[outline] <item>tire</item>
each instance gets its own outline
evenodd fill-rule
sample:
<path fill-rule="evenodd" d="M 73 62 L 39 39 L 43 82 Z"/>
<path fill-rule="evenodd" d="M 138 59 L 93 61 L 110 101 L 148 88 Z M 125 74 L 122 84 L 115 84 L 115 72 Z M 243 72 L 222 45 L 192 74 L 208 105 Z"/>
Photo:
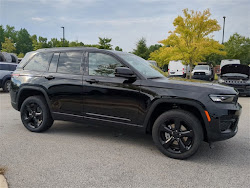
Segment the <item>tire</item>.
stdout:
<path fill-rule="evenodd" d="M 192 114 L 186 111 L 180 110 L 171 110 L 164 113 L 157 118 L 153 126 L 152 133 L 153 140 L 159 150 L 165 155 L 171 158 L 180 159 L 185 159 L 193 155 L 199 148 L 200 144 L 203 140 L 203 130 L 201 124 L 197 118 Z"/>
<path fill-rule="evenodd" d="M 5 92 L 9 92 L 10 88 L 10 85 L 11 81 L 10 80 L 6 80 L 4 84 L 3 85 L 3 91 Z"/>
<path fill-rule="evenodd" d="M 21 115 L 21 119 L 23 123 L 23 124 L 29 131 L 34 132 L 42 132 L 47 130 L 52 126 L 53 122 L 54 121 L 52 117 L 48 106 L 46 101 L 45 101 L 44 97 L 40 96 L 32 96 L 30 97 L 29 97 L 22 103 L 20 111 Z"/>

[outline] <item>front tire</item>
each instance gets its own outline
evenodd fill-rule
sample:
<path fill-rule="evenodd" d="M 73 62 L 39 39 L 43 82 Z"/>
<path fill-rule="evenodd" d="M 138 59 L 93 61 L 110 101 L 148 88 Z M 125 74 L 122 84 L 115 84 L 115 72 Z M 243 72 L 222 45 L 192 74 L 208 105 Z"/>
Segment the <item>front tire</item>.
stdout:
<path fill-rule="evenodd" d="M 171 110 L 164 113 L 157 118 L 153 126 L 152 135 L 154 142 L 159 150 L 165 155 L 171 158 L 180 159 L 185 159 L 193 155 L 198 149 L 203 138 L 203 132 L 201 124 L 197 118 L 192 114 L 186 111 L 180 110 Z"/>
<path fill-rule="evenodd" d="M 53 119 L 51 116 L 49 108 L 46 101 L 45 101 L 44 97 L 40 96 L 32 96 L 30 97 L 29 97 L 23 102 L 20 110 L 21 114 L 21 119 L 23 123 L 23 124 L 29 131 L 34 132 L 42 132 L 48 130 L 52 125 L 54 120 Z"/>

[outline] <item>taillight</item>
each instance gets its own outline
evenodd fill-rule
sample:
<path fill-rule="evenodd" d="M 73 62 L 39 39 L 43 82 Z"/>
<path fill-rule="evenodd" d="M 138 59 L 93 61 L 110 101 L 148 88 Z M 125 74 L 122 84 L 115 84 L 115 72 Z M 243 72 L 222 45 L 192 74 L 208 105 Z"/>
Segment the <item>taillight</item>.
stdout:
<path fill-rule="evenodd" d="M 184 67 L 183 70 L 184 72 Z"/>

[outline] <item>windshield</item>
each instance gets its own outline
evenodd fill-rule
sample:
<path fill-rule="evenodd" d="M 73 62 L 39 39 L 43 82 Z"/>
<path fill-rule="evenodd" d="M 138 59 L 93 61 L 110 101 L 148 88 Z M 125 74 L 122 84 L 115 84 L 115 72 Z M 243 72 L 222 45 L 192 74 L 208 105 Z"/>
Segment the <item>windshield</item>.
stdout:
<path fill-rule="evenodd" d="M 209 70 L 209 67 L 208 66 L 204 66 L 200 65 L 201 66 L 195 66 L 194 70 Z"/>
<path fill-rule="evenodd" d="M 149 79 L 151 78 L 155 78 L 164 77 L 164 76 L 157 68 L 147 61 L 133 54 L 125 53 L 120 53 L 116 55 L 118 55 L 128 63 L 145 77 Z"/>

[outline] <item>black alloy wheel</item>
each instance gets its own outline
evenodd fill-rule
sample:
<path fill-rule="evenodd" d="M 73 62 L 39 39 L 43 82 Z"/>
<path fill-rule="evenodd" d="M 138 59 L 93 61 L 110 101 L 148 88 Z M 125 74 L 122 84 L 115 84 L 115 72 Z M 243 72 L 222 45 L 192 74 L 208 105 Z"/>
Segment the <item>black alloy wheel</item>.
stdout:
<path fill-rule="evenodd" d="M 48 129 L 52 126 L 54 120 L 53 119 L 50 112 L 49 108 L 45 99 L 41 96 L 32 96 L 30 97 L 29 97 L 23 102 L 20 110 L 21 114 L 21 118 L 24 125 L 27 129 L 33 132 L 40 132 L 44 131 Z"/>
<path fill-rule="evenodd" d="M 160 128 L 159 129 L 159 138 L 162 145 L 165 149 L 173 153 L 183 153 L 187 151 L 191 148 L 193 144 L 194 138 L 193 130 L 188 125 L 185 121 L 181 120 L 177 117 L 173 117 L 175 118 L 168 119 L 165 123 L 161 124 Z"/>
<path fill-rule="evenodd" d="M 188 112 L 181 110 L 172 110 L 164 113 L 158 117 L 153 126 L 152 135 L 155 143 L 162 153 L 169 157 L 179 159 L 184 159 L 189 157 L 197 151 L 200 144 L 203 139 L 203 132 L 202 127 L 198 119 L 192 114 Z"/>
<path fill-rule="evenodd" d="M 33 128 L 37 128 L 42 124 L 43 120 L 43 112 L 39 104 L 32 102 L 25 104 L 24 109 L 22 113 L 23 119 L 29 127 Z"/>

